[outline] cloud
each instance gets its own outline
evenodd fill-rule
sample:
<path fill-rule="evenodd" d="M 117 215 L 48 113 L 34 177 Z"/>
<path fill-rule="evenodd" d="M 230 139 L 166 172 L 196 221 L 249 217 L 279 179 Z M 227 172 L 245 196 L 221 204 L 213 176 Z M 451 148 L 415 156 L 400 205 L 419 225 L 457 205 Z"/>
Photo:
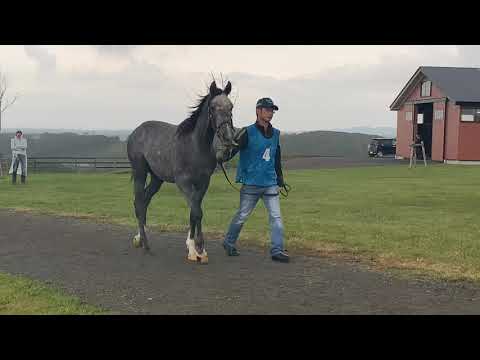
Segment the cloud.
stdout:
<path fill-rule="evenodd" d="M 25 45 L 24 48 L 26 55 L 36 62 L 39 67 L 41 71 L 55 71 L 56 67 L 56 56 L 40 46 L 33 46 Z"/>
<path fill-rule="evenodd" d="M 129 56 L 139 47 L 136 45 L 95 45 L 97 46 L 93 46 L 98 52 L 98 53 L 102 55 L 113 56 Z"/>
<path fill-rule="evenodd" d="M 235 126 L 246 126 L 255 120 L 255 102 L 259 97 L 271 96 L 281 109 L 274 117 L 274 124 L 283 131 L 317 130 L 358 126 L 396 126 L 396 113 L 389 111 L 389 105 L 420 65 L 445 66 L 472 66 L 480 57 L 480 47 L 433 46 L 341 47 L 323 46 L 301 47 L 208 46 L 101 46 L 25 46 L 24 52 L 38 67 L 43 76 L 24 92 L 21 105 L 12 108 L 8 121 L 13 126 L 34 127 L 93 128 L 134 128 L 145 120 L 159 120 L 177 124 L 188 116 L 189 106 L 196 103 L 197 95 L 205 94 L 211 81 L 212 70 L 220 86 L 220 73 L 233 82 L 232 101 L 236 100 L 234 111 Z"/>
<path fill-rule="evenodd" d="M 467 66 L 476 67 L 480 68 L 480 46 L 476 45 L 473 45 L 469 46 L 458 46 L 459 62 L 465 64 L 464 66 Z"/>

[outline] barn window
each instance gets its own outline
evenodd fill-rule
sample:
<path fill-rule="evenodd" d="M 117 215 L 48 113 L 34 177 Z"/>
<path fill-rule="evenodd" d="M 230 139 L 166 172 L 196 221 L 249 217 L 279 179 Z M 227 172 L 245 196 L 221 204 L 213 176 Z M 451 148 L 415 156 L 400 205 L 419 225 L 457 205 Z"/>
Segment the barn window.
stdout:
<path fill-rule="evenodd" d="M 462 107 L 461 112 L 461 121 L 466 122 L 480 122 L 480 108 L 474 108 Z"/>
<path fill-rule="evenodd" d="M 412 112 L 407 112 L 406 111 L 405 116 L 406 121 L 412 121 L 413 115 L 412 117 Z"/>
<path fill-rule="evenodd" d="M 426 81 L 421 84 L 421 96 L 424 97 L 431 96 L 431 81 Z"/>
<path fill-rule="evenodd" d="M 443 120 L 443 110 L 435 110 L 434 117 L 435 120 Z"/>

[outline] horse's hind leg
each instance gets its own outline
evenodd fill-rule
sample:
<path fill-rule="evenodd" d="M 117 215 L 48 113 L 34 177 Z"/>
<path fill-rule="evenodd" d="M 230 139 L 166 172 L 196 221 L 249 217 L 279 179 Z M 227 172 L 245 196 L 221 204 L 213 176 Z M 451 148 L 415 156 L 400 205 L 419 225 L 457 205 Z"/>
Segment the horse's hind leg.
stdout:
<path fill-rule="evenodd" d="M 145 221 L 146 219 L 146 215 L 148 208 L 149 205 L 152 198 L 159 190 L 164 181 L 159 178 L 154 174 L 150 171 L 151 179 L 149 184 L 145 189 Z"/>
<path fill-rule="evenodd" d="M 137 247 L 142 245 L 147 252 L 150 249 L 148 243 L 147 237 L 145 232 L 146 216 L 146 202 L 145 185 L 146 181 L 147 173 L 146 169 L 136 169 L 134 172 L 134 201 L 135 213 L 137 220 L 138 225 L 139 233 L 134 239 L 134 245 Z"/>

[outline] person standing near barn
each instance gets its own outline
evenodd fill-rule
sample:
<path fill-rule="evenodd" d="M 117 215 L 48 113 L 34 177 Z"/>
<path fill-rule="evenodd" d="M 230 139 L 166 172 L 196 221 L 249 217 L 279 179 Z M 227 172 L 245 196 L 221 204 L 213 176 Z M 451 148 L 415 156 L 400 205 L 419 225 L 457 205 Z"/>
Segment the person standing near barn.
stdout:
<path fill-rule="evenodd" d="M 235 245 L 243 225 L 256 206 L 258 201 L 261 197 L 269 214 L 269 220 L 271 232 L 271 254 L 272 260 L 282 262 L 289 262 L 289 257 L 284 248 L 284 229 L 280 211 L 279 187 L 285 187 L 281 165 L 281 156 L 279 140 L 281 131 L 272 127 L 271 122 L 274 112 L 279 109 L 270 98 L 262 98 L 257 101 L 256 108 L 256 114 L 257 118 L 255 123 L 240 130 L 236 135 L 236 141 L 238 145 L 231 153 L 230 160 L 237 152 L 241 152 L 237 170 L 236 182 L 243 184 L 240 193 L 240 207 L 232 220 L 224 239 L 223 244 L 228 256 L 239 256 Z"/>
<path fill-rule="evenodd" d="M 18 130 L 15 137 L 11 139 L 12 161 L 12 166 L 10 172 L 12 175 L 12 184 L 16 184 L 17 170 L 19 165 L 21 165 L 21 183 L 25 184 L 27 168 L 27 156 L 26 152 L 27 146 L 27 140 L 23 136 L 22 130 Z"/>

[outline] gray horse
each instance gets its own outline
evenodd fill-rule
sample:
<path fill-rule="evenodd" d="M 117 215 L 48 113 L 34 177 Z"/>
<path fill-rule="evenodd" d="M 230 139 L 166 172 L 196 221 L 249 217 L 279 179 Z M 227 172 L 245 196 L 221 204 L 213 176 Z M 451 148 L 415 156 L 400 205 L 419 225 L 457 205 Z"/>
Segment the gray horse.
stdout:
<path fill-rule="evenodd" d="M 209 89 L 209 93 L 201 98 L 188 118 L 177 126 L 162 121 L 148 121 L 143 123 L 134 130 L 128 139 L 127 146 L 128 157 L 132 168 L 132 177 L 134 181 L 134 206 L 139 230 L 134 239 L 134 247 L 143 247 L 146 252 L 150 249 L 145 231 L 147 208 L 152 198 L 158 191 L 164 182 L 175 183 L 184 195 L 190 208 L 190 227 L 186 243 L 188 251 L 188 260 L 204 263 L 208 263 L 208 257 L 205 249 L 201 223 L 203 214 L 201 204 L 209 185 L 211 176 L 219 162 L 227 161 L 230 153 L 235 144 L 233 140 L 235 133 L 232 120 L 232 113 L 233 105 L 228 96 L 231 91 L 231 85 L 229 81 L 224 90 L 217 88 L 214 80 Z M 149 185 L 145 187 L 148 173 L 151 179 Z"/>

